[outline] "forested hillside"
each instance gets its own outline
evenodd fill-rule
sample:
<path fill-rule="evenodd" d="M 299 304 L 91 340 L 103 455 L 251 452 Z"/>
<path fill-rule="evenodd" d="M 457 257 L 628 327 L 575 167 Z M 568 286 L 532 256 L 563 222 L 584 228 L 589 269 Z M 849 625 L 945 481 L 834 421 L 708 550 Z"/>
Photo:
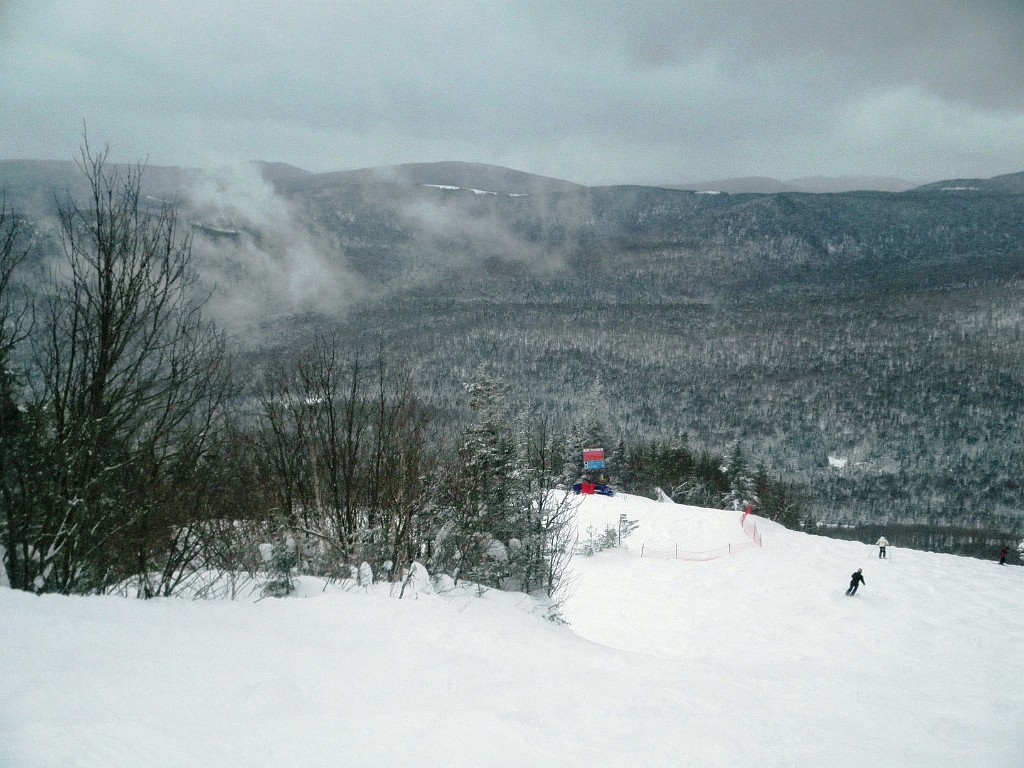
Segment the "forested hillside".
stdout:
<path fill-rule="evenodd" d="M 319 329 L 334 328 L 354 345 L 380 339 L 389 353 L 405 361 L 436 416 L 457 418 L 461 386 L 482 363 L 534 412 L 568 422 L 583 409 L 600 411 L 612 439 L 650 436 L 718 452 L 737 440 L 753 460 L 799 488 L 811 516 L 829 522 L 887 521 L 1016 531 L 1021 517 L 1024 283 L 1024 195 L 1003 178 L 991 187 L 941 183 L 903 193 L 782 194 L 707 194 L 649 187 L 588 188 L 487 166 L 447 163 L 332 174 L 266 168 L 264 195 L 287 210 L 289 224 L 224 200 L 215 205 L 186 185 L 176 201 L 193 223 L 197 253 L 217 265 L 209 281 L 228 296 L 222 308 L 255 301 L 259 312 L 224 313 L 254 367 L 270 369 Z M 343 284 L 346 289 L 310 305 L 277 300 L 263 263 L 300 263 L 283 238 L 298 231 L 317 254 L 313 285 Z M 11 200 L 43 199 L 27 193 L 20 175 Z"/>

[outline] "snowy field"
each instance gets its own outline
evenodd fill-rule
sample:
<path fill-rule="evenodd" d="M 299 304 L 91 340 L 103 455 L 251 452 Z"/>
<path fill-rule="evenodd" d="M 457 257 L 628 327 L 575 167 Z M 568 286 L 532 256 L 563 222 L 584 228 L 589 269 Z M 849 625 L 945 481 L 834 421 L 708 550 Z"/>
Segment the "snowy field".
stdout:
<path fill-rule="evenodd" d="M 568 626 L 546 621 L 529 598 L 513 594 L 420 593 L 397 600 L 387 586 L 341 591 L 305 579 L 296 598 L 233 602 L 37 597 L 0 588 L 0 767 L 56 766 L 205 768 L 283 766 L 671 766 L 1019 768 L 1024 762 L 1024 568 L 890 547 L 890 559 L 880 562 L 874 546 L 807 536 L 752 517 L 764 537 L 764 547 L 703 562 L 640 558 L 641 549 L 700 551 L 749 542 L 736 513 L 697 509 L 622 496 L 585 498 L 580 526 L 615 524 L 621 512 L 640 522 L 627 547 L 573 560 L 575 591 L 563 609 Z M 853 598 L 844 596 L 851 571 L 863 567 L 866 583 Z"/>

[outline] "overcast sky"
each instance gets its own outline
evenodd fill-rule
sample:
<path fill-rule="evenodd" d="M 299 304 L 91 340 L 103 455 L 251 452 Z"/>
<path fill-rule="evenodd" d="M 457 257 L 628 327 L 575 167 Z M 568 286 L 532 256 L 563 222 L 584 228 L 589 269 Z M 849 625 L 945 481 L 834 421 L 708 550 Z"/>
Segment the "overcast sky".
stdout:
<path fill-rule="evenodd" d="M 260 0 L 0 0 L 0 158 L 72 159 L 85 121 L 92 142 L 111 144 L 115 159 L 163 165 L 210 165 L 241 159 L 277 160 L 317 172 L 440 159 L 491 163 L 589 184 L 620 182 L 676 183 L 741 176 L 885 175 L 919 181 L 1024 171 L 1024 0 L 627 0 L 429 2 Z"/>

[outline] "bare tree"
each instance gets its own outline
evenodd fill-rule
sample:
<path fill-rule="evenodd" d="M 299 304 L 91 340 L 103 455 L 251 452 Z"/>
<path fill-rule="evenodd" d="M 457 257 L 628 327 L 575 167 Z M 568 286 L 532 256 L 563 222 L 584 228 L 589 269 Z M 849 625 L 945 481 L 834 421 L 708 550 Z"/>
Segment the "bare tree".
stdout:
<path fill-rule="evenodd" d="M 8 583 L 17 587 L 23 586 L 27 575 L 25 548 L 22 544 L 22 527 L 25 506 L 29 499 L 23 480 L 23 470 L 30 461 L 33 453 L 28 443 L 27 421 L 16 394 L 17 382 L 15 372 L 11 370 L 11 357 L 17 345 L 25 339 L 31 324 L 31 305 L 26 301 L 18 303 L 13 295 L 16 272 L 28 254 L 24 221 L 6 206 L 6 196 L 0 196 L 0 551 L 0 565 L 5 571 Z"/>
<path fill-rule="evenodd" d="M 296 372 L 309 425 L 307 453 L 318 512 L 330 514 L 333 531 L 346 549 L 351 549 L 359 530 L 365 527 L 365 521 L 360 520 L 363 503 L 361 488 L 365 457 L 364 438 L 370 424 L 370 415 L 362 402 L 363 370 L 357 353 L 348 360 L 342 358 L 338 335 L 320 335 L 309 354 L 298 363 Z"/>
<path fill-rule="evenodd" d="M 428 436 L 430 421 L 426 410 L 415 395 L 408 375 L 389 367 L 383 351 L 379 350 L 376 371 L 364 365 L 358 353 L 344 354 L 339 336 L 329 333 L 317 337 L 311 348 L 287 366 L 267 377 L 260 399 L 262 407 L 261 451 L 285 524 L 313 539 L 323 554 L 317 567 L 326 575 L 346 575 L 348 567 L 367 561 L 378 574 L 388 569 L 397 580 L 423 549 L 422 540 L 429 528 L 425 512 L 431 507 L 437 458 Z"/>
<path fill-rule="evenodd" d="M 272 510 L 288 524 L 310 526 L 309 517 L 310 508 L 306 494 L 307 441 L 305 436 L 308 429 L 302 404 L 305 399 L 298 388 L 291 368 L 278 369 L 264 375 L 258 396 L 261 425 L 256 441 L 259 466 L 273 501 Z"/>
<path fill-rule="evenodd" d="M 171 204 L 150 208 L 141 194 L 142 168 L 119 169 L 108 163 L 109 148 L 95 154 L 84 138 L 80 164 L 92 194 L 86 205 L 69 198 L 59 207 L 64 260 L 41 318 L 44 333 L 35 345 L 38 382 L 35 404 L 46 421 L 48 471 L 40 484 L 27 547 L 35 559 L 33 582 L 38 590 L 68 592 L 100 591 L 135 574 L 139 577 L 141 595 L 151 595 L 150 573 L 167 571 L 169 561 L 188 559 L 181 531 L 200 509 L 203 490 L 195 472 L 204 461 L 231 383 L 221 336 L 201 317 L 205 297 L 199 294 L 191 261 L 191 240 Z"/>
<path fill-rule="evenodd" d="M 523 573 L 524 591 L 529 592 L 541 588 L 557 609 L 564 598 L 570 580 L 569 567 L 577 541 L 576 516 L 579 500 L 565 491 L 575 478 L 566 474 L 567 439 L 560 439 L 553 430 L 550 417 L 537 418 L 525 437 L 527 489 L 527 509 L 524 542 Z"/>
<path fill-rule="evenodd" d="M 380 532 L 380 559 L 391 564 L 390 574 L 393 580 L 401 579 L 414 560 L 423 556 L 427 539 L 431 532 L 432 513 L 436 500 L 435 479 L 438 473 L 439 455 L 435 447 L 431 445 L 429 433 L 430 421 L 429 413 L 416 396 L 407 372 L 388 371 L 382 350 L 378 355 L 378 363 L 373 428 L 373 446 L 368 464 L 367 483 L 368 524 Z"/>
<path fill-rule="evenodd" d="M 260 395 L 263 461 L 273 479 L 273 491 L 284 523 L 328 538 L 333 546 L 346 553 L 352 549 L 360 524 L 359 474 L 364 456 L 362 438 L 368 427 L 368 415 L 361 405 L 361 367 L 357 356 L 348 361 L 342 359 L 336 335 L 325 335 L 317 338 L 312 347 L 289 364 L 266 374 Z"/>
<path fill-rule="evenodd" d="M 0 365 L 6 370 L 11 353 L 16 345 L 23 341 L 27 335 L 31 316 L 31 305 L 27 302 L 16 302 L 13 293 L 15 273 L 29 253 L 29 247 L 26 242 L 25 221 L 6 206 L 6 195 L 0 193 Z"/>

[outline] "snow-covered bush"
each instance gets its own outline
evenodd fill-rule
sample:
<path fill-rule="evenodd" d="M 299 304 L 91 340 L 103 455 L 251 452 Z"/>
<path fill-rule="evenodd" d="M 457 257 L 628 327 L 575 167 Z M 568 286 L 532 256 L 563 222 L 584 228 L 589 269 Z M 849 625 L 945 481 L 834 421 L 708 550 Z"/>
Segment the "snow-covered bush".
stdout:
<path fill-rule="evenodd" d="M 297 563 L 297 549 L 296 540 L 289 535 L 276 543 L 265 542 L 259 545 L 260 554 L 267 568 L 267 579 L 263 585 L 262 592 L 264 596 L 281 597 L 288 595 L 294 588 L 292 576 Z"/>
<path fill-rule="evenodd" d="M 586 533 L 586 537 L 579 542 L 576 549 L 577 553 L 587 556 L 591 556 L 607 549 L 615 548 L 618 544 L 618 531 L 616 527 L 610 524 L 606 524 L 604 530 L 599 532 L 593 525 L 588 526 Z"/>
<path fill-rule="evenodd" d="M 624 515 L 620 519 L 618 526 L 608 523 L 601 532 L 592 525 L 586 529 L 586 537 L 577 544 L 576 552 L 585 556 L 591 556 L 599 552 L 616 547 L 636 530 L 638 524 L 638 520 L 627 520 Z"/>
<path fill-rule="evenodd" d="M 372 586 L 374 578 L 372 568 L 368 563 L 364 561 L 359 566 L 357 574 L 357 582 L 358 586 L 365 588 Z"/>
<path fill-rule="evenodd" d="M 676 503 L 702 507 L 708 507 L 715 506 L 717 499 L 717 494 L 706 482 L 698 478 L 690 478 L 673 488 L 669 498 Z"/>
<path fill-rule="evenodd" d="M 422 593 L 427 594 L 434 592 L 434 585 L 428 572 L 425 566 L 419 562 L 413 561 L 403 581 L 400 593 L 400 597 Z M 444 577 L 450 581 L 450 577 Z"/>
<path fill-rule="evenodd" d="M 621 542 L 634 533 L 639 524 L 638 520 L 632 520 L 626 519 L 625 515 L 621 515 L 618 528 L 619 541 Z"/>

